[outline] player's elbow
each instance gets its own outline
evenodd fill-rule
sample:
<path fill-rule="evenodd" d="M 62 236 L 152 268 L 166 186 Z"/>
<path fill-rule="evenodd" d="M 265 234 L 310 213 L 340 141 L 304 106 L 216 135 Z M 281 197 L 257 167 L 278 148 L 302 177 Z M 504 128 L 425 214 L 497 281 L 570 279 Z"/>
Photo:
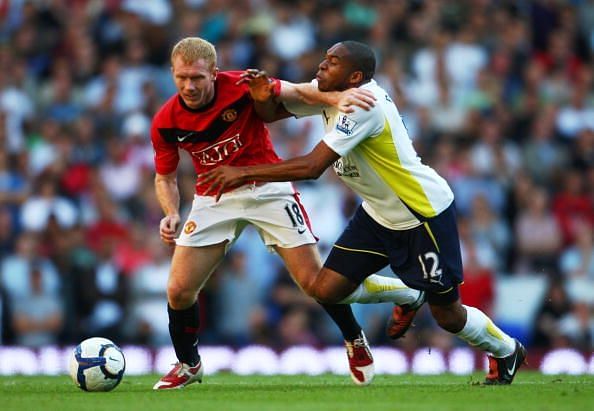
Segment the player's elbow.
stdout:
<path fill-rule="evenodd" d="M 177 174 L 175 172 L 168 174 L 164 174 L 156 173 L 155 176 L 155 184 L 165 183 L 172 184 L 176 184 L 177 182 Z"/>

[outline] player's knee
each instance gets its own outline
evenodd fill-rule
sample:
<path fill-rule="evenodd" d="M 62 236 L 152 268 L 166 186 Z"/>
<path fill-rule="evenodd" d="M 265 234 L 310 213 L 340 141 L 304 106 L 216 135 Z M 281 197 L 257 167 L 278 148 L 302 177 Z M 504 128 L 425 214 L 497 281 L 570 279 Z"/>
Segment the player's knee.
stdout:
<path fill-rule="evenodd" d="M 310 279 L 303 281 L 301 281 L 299 285 L 305 294 L 313 298 L 317 298 L 316 297 L 315 278 L 311 279 Z"/>
<path fill-rule="evenodd" d="M 434 318 L 440 327 L 449 332 L 453 333 L 457 333 L 462 330 L 465 324 L 465 316 L 454 306 L 431 306 L 431 311 Z"/>
<path fill-rule="evenodd" d="M 313 289 L 313 293 L 312 297 L 314 297 L 319 303 L 330 304 L 335 304 L 342 300 L 338 294 L 332 289 L 328 287 L 324 287 L 319 285 L 315 285 Z"/>
<path fill-rule="evenodd" d="M 188 290 L 175 284 L 169 284 L 167 290 L 167 294 L 169 306 L 174 309 L 184 309 L 190 306 L 195 302 L 196 298 L 196 293 L 192 290 Z"/>
<path fill-rule="evenodd" d="M 340 281 L 337 281 L 336 278 L 323 271 L 317 275 L 313 284 L 311 296 L 316 299 L 319 303 L 330 304 L 338 304 L 348 296 L 352 292 L 351 288 L 352 284 L 346 284 Z"/>
<path fill-rule="evenodd" d="M 449 332 L 454 333 L 459 332 L 460 330 L 458 321 L 446 315 L 442 315 L 435 317 L 435 318 L 439 326 L 443 329 Z"/>

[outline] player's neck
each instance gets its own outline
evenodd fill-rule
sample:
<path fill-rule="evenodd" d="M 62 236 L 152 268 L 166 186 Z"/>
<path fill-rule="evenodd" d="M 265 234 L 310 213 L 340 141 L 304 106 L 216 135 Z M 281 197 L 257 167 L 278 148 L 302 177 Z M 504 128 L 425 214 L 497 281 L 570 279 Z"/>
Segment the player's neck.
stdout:
<path fill-rule="evenodd" d="M 352 86 L 355 88 L 357 88 L 365 85 L 371 82 L 371 79 L 366 79 L 368 80 L 364 80 L 360 82 L 355 85 Z"/>

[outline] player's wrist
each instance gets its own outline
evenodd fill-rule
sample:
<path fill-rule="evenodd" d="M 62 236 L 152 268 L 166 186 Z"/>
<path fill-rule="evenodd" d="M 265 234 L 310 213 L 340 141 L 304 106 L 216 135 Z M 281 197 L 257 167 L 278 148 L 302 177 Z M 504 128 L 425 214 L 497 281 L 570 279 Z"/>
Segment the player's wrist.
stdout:
<path fill-rule="evenodd" d="M 329 106 L 338 108 L 341 102 L 341 99 L 343 95 L 343 92 L 334 91 L 331 91 L 327 92 L 321 92 L 321 96 L 327 101 L 322 102 Z"/>
<path fill-rule="evenodd" d="M 272 94 L 271 98 L 276 98 L 280 97 L 281 93 L 282 83 L 280 80 L 276 79 L 275 79 L 271 81 L 273 83 L 271 88 Z"/>
<path fill-rule="evenodd" d="M 272 101 L 273 96 L 271 95 L 273 94 L 269 94 L 265 95 L 253 95 L 252 97 L 255 103 L 260 104 L 266 104 Z"/>
<path fill-rule="evenodd" d="M 335 105 L 335 101 L 332 97 L 328 92 L 321 92 L 319 91 L 308 95 L 303 96 L 302 101 L 309 105 L 323 105 L 331 107 Z"/>
<path fill-rule="evenodd" d="M 240 179 L 242 184 L 248 182 L 253 179 L 250 172 L 248 167 L 237 167 L 239 168 L 238 172 L 239 170 Z"/>

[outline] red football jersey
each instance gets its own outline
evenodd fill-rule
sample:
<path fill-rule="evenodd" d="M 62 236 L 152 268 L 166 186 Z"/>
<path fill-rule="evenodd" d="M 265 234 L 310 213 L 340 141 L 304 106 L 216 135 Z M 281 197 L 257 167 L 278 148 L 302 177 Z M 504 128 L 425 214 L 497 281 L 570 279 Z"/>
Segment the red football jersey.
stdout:
<path fill-rule="evenodd" d="M 151 128 L 151 138 L 155 154 L 155 162 L 156 172 L 160 174 L 168 174 L 175 171 L 179 162 L 179 147 L 190 154 L 197 174 L 205 172 L 220 165 L 242 166 L 275 163 L 280 161 L 272 146 L 268 129 L 256 113 L 247 86 L 234 84 L 240 79 L 241 71 L 219 72 L 215 82 L 215 96 L 211 103 L 199 109 L 192 109 L 186 106 L 178 93 L 170 98 L 154 116 Z M 201 195 L 209 188 L 204 185 L 196 186 L 196 192 Z"/>

